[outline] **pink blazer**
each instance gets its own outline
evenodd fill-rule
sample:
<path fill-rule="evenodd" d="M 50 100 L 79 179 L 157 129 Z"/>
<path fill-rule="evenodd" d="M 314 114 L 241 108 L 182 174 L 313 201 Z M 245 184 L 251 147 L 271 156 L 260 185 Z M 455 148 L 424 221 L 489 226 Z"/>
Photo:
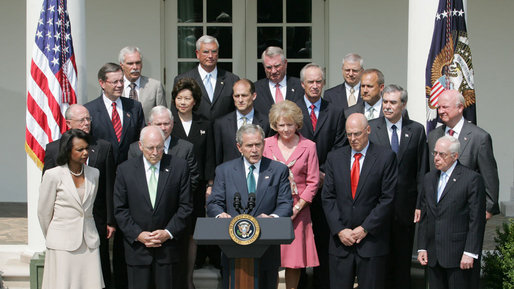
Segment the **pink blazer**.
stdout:
<path fill-rule="evenodd" d="M 310 203 L 313 199 L 318 189 L 319 177 L 319 165 L 315 143 L 299 134 L 300 139 L 298 144 L 294 151 L 289 158 L 290 159 L 285 160 L 278 146 L 278 134 L 274 135 L 274 136 L 266 138 L 263 155 L 273 160 L 281 162 L 288 166 L 290 170 L 290 175 L 291 189 L 295 203 L 296 203 L 298 197 Z"/>

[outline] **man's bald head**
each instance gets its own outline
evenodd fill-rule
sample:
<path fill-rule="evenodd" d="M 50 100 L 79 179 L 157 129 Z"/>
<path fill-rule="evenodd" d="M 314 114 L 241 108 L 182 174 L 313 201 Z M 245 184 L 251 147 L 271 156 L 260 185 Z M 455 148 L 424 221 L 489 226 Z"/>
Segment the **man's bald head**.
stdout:
<path fill-rule="evenodd" d="M 346 131 L 349 143 L 353 150 L 359 152 L 363 150 L 368 144 L 368 140 L 370 132 L 370 128 L 367 120 L 363 113 L 355 113 L 350 115 L 346 121 Z"/>
<path fill-rule="evenodd" d="M 90 133 L 91 122 L 91 118 L 88 109 L 83 106 L 79 104 L 73 104 L 66 109 L 65 115 L 66 123 L 69 129 L 79 129 L 83 131 L 88 134 Z"/>

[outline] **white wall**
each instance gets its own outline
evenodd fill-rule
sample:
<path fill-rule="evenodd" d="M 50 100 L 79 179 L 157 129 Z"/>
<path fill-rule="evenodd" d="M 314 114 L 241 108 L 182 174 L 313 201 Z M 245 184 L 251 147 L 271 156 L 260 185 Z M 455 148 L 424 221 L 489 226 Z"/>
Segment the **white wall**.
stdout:
<path fill-rule="evenodd" d="M 514 183 L 514 99 L 512 86 L 514 59 L 513 51 L 514 43 L 514 20 L 511 14 L 514 9 L 514 2 L 502 0 L 474 1 L 469 0 L 467 5 L 468 13 L 468 30 L 475 74 L 475 83 L 477 102 L 477 117 L 478 125 L 488 131 L 492 135 L 495 156 L 497 160 L 500 180 L 500 201 L 509 201 Z"/>
<path fill-rule="evenodd" d="M 27 197 L 26 186 L 26 154 L 24 149 L 25 135 L 25 107 L 26 103 L 25 76 L 25 26 L 26 1 L 12 0 L 2 0 L 2 9 L 0 9 L 0 46 L 3 50 L 0 54 L 0 141 L 0 202 L 25 202 Z"/>

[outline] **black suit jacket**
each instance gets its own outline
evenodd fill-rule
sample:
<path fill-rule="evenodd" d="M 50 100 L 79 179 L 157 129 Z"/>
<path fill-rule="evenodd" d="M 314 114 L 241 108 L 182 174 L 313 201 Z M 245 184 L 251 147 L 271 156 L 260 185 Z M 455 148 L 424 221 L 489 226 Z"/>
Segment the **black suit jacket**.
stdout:
<path fill-rule="evenodd" d="M 345 140 L 345 124 L 346 118 L 344 117 L 342 109 L 332 105 L 327 101 L 322 99 L 315 132 L 313 129 L 308 110 L 303 97 L 295 103 L 301 108 L 303 115 L 303 126 L 299 132 L 306 138 L 315 142 L 320 166 L 320 170 L 324 172 L 324 164 L 329 152 L 334 149 L 342 146 Z"/>
<path fill-rule="evenodd" d="M 232 88 L 235 82 L 239 80 L 238 76 L 222 69 L 217 66 L 217 73 L 216 85 L 214 89 L 213 100 L 211 103 L 202 80 L 198 71 L 198 67 L 196 67 L 191 70 L 175 77 L 174 84 L 180 79 L 185 78 L 193 78 L 199 85 L 202 91 L 202 99 L 199 107 L 197 113 L 212 121 L 234 110 L 235 109 L 232 96 Z"/>
<path fill-rule="evenodd" d="M 111 144 L 109 142 L 91 137 L 91 141 L 89 145 L 89 149 L 88 166 L 97 168 L 100 172 L 99 177 L 98 189 L 93 208 L 93 215 L 98 232 L 101 239 L 107 238 L 107 232 L 106 225 L 115 226 L 115 222 L 113 212 L 113 190 L 115 174 L 115 166 Z M 44 160 L 43 175 L 47 170 L 57 166 L 57 158 L 59 151 L 59 139 L 48 144 L 47 143 Z"/>
<path fill-rule="evenodd" d="M 344 110 L 348 109 L 349 108 L 348 103 L 345 84 L 344 82 L 341 84 L 336 86 L 329 89 L 325 91 L 324 95 L 324 99 L 336 106 Z M 357 100 L 356 104 L 362 103 L 363 101 L 361 97 L 361 96 L 356 93 Z"/>
<path fill-rule="evenodd" d="M 374 144 L 370 142 L 362 167 L 356 192 L 355 199 L 352 199 L 350 166 L 351 150 L 350 146 L 346 146 L 330 153 L 325 164 L 325 178 L 322 190 L 322 204 L 330 230 L 331 236 L 329 246 L 329 253 L 336 256 L 345 256 L 356 251 L 361 257 L 370 257 L 383 256 L 389 252 L 390 226 L 394 195 L 396 190 L 397 174 L 396 156 L 391 150 Z M 353 229 L 361 225 L 369 234 L 359 243 L 349 247 L 345 246 L 339 239 L 338 234 L 342 229 Z"/>
<path fill-rule="evenodd" d="M 289 171 L 287 167 L 281 163 L 262 157 L 260 167 L 256 190 L 256 203 L 251 215 L 256 217 L 262 213 L 269 215 L 274 213 L 280 217 L 290 217 L 292 214 L 292 198 L 289 180 Z M 241 195 L 241 205 L 246 208 L 248 201 L 248 192 L 243 157 L 226 162 L 216 168 L 216 176 L 211 194 L 207 203 L 207 216 L 211 217 L 215 217 L 224 211 L 234 217 L 238 215 L 233 205 L 234 195 L 238 191 Z M 280 246 L 271 246 L 262 257 L 260 263 L 262 267 L 271 268 L 277 268 L 280 264 Z"/>
<path fill-rule="evenodd" d="M 234 111 L 218 119 L 214 123 L 214 133 L 216 164 L 217 165 L 227 161 L 241 157 L 241 154 L 237 148 L 236 143 L 237 121 L 237 113 Z M 266 137 L 269 135 L 270 131 L 268 116 L 264 114 L 260 113 L 256 110 L 254 110 L 254 115 L 252 123 L 261 126 L 264 131 Z"/>
<path fill-rule="evenodd" d="M 153 261 L 162 264 L 167 264 L 179 261 L 180 248 L 178 239 L 182 237 L 186 229 L 187 219 L 193 210 L 190 198 L 189 173 L 187 162 L 182 159 L 165 154 L 164 153 L 160 163 L 155 208 L 151 205 L 143 160 L 143 157 L 130 159 L 118 166 L 114 191 L 114 211 L 117 222 L 124 235 L 125 258 L 128 265 L 150 265 Z M 142 231 L 147 231 L 151 232 L 160 229 L 167 229 L 174 238 L 163 243 L 161 247 L 153 248 L 148 248 L 136 239 Z"/>
<path fill-rule="evenodd" d="M 90 133 L 97 138 L 106 140 L 111 143 L 113 149 L 115 165 L 117 165 L 126 160 L 130 144 L 138 140 L 139 140 L 140 131 L 145 125 L 144 121 L 145 121 L 143 110 L 140 102 L 128 98 L 122 97 L 121 98 L 123 109 L 123 114 L 119 116 L 123 118 L 121 141 L 118 142 L 108 111 L 107 112 L 103 99 L 103 95 L 83 105 L 88 109 L 88 110 L 92 118 L 91 129 Z"/>
<path fill-rule="evenodd" d="M 254 108 L 258 111 L 263 114 L 268 115 L 272 105 L 275 103 L 273 99 L 272 94 L 269 87 L 269 80 L 266 78 L 258 80 L 255 85 L 257 96 L 254 102 Z M 286 91 L 285 99 L 289 100 L 294 102 L 299 99 L 303 99 L 304 90 L 299 79 L 295 77 L 291 77 L 287 76 L 286 87 Z"/>
<path fill-rule="evenodd" d="M 460 143 L 459 158 L 459 162 L 463 165 L 476 171 L 482 176 L 485 184 L 486 192 L 486 207 L 487 211 L 493 214 L 500 214 L 498 202 L 499 188 L 499 183 L 498 170 L 493 151 L 491 136 L 484 130 L 464 119 L 464 124 L 461 132 L 458 137 Z M 428 136 L 428 147 L 432 152 L 438 138 L 442 137 L 445 133 L 446 126 L 443 125 L 432 130 Z M 433 156 L 430 156 L 430 168 L 434 170 Z"/>
<path fill-rule="evenodd" d="M 344 110 L 344 114 L 347 119 L 351 114 L 356 113 L 360 113 L 365 114 L 365 104 L 363 101 L 361 102 L 356 103 L 356 105 L 350 107 Z M 403 110 L 402 115 L 403 118 L 409 118 L 408 112 L 405 108 L 405 110 Z M 380 108 L 379 117 L 384 117 L 382 107 Z"/>
<path fill-rule="evenodd" d="M 194 155 L 193 146 L 190 142 L 172 136 L 169 145 L 168 154 L 186 160 L 189 168 L 191 183 L 191 192 L 195 191 L 199 183 L 199 174 L 198 167 L 196 159 Z M 143 154 L 139 147 L 139 142 L 135 142 L 130 145 L 128 155 L 128 159 L 141 157 Z"/>
<path fill-rule="evenodd" d="M 214 179 L 215 159 L 215 151 L 213 130 L 211 122 L 205 118 L 193 112 L 193 118 L 190 130 L 189 135 L 186 134 L 183 126 L 177 113 L 174 107 L 171 109 L 174 116 L 174 125 L 172 133 L 172 137 L 176 137 L 187 141 L 193 144 L 195 157 L 197 162 L 201 181 L 206 181 Z"/>
<path fill-rule="evenodd" d="M 445 268 L 459 268 L 463 252 L 481 255 L 485 226 L 485 191 L 482 179 L 478 173 L 458 163 L 450 176 L 438 203 L 437 196 L 438 184 L 441 172 L 437 170 L 430 171 L 424 178 L 424 188 L 425 206 L 422 210 L 426 212 L 422 217 L 419 228 L 418 248 L 427 250 L 428 260 L 428 265 L 432 267 L 438 263 Z"/>
<path fill-rule="evenodd" d="M 402 126 L 401 135 L 399 135 L 400 145 L 397 156 L 398 172 L 397 191 L 395 195 L 394 206 L 394 222 L 398 221 L 405 225 L 413 225 L 414 210 L 420 206 L 418 203 L 422 190 L 423 179 L 428 167 L 428 156 L 425 132 L 423 125 L 408 119 L 402 117 Z M 384 116 L 369 122 L 371 129 L 371 133 L 369 139 L 372 143 L 386 147 L 391 149 L 386 122 Z"/>

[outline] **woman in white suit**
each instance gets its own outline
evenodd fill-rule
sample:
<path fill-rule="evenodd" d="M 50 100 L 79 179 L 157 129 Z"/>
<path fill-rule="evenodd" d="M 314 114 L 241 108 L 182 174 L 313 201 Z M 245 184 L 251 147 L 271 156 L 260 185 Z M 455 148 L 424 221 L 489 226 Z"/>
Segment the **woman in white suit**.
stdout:
<path fill-rule="evenodd" d="M 45 172 L 40 188 L 38 207 L 38 216 L 41 228 L 46 239 L 47 250 L 46 254 L 42 289 L 101 289 L 104 285 L 101 268 L 99 252 L 99 237 L 92 214 L 94 201 L 96 196 L 99 173 L 97 169 L 86 165 L 88 157 L 89 135 L 78 129 L 72 129 L 62 134 L 57 162 L 58 166 Z"/>

